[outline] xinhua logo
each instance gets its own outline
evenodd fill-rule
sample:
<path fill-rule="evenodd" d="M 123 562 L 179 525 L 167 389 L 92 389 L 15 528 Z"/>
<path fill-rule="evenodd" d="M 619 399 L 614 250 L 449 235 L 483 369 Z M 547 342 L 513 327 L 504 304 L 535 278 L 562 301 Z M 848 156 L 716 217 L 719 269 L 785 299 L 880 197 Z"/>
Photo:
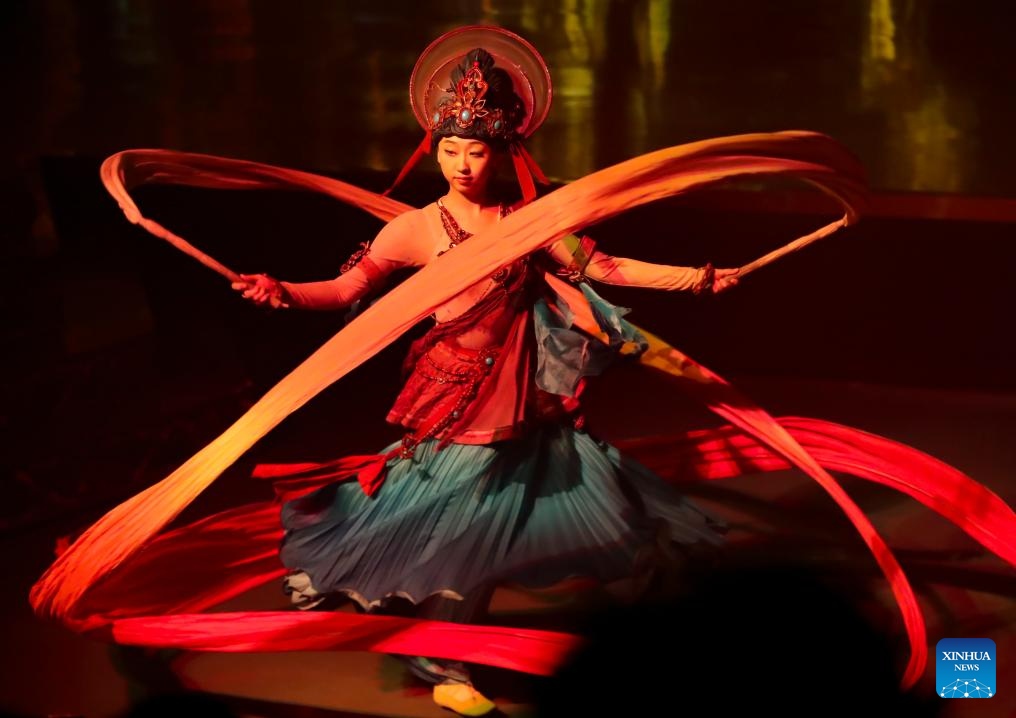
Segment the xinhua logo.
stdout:
<path fill-rule="evenodd" d="M 984 638 L 947 638 L 939 641 L 937 645 L 937 665 L 936 674 L 938 694 L 944 698 L 990 698 L 996 693 L 996 647 L 994 641 Z"/>

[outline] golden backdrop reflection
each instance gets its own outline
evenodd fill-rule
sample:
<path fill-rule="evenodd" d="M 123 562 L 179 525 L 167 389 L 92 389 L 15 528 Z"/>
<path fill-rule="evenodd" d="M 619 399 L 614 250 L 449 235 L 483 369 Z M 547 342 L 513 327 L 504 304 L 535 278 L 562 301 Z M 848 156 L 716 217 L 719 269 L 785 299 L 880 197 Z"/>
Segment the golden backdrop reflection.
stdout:
<path fill-rule="evenodd" d="M 417 56 L 430 40 L 458 24 L 491 23 L 515 30 L 535 43 L 550 63 L 556 91 L 552 113 L 530 148 L 550 177 L 565 181 L 638 153 L 708 136 L 796 128 L 826 131 L 852 148 L 869 168 L 875 189 L 1009 196 L 1016 186 L 1006 161 L 1016 153 L 1007 125 L 1014 103 L 1004 79 L 1014 65 L 1006 41 L 1012 24 L 1001 16 L 1008 3 L 929 3 L 912 0 L 853 0 L 710 3 L 698 0 L 565 0 L 485 1 L 476 5 L 318 1 L 293 4 L 251 0 L 208 2 L 46 0 L 7 8 L 8 27 L 15 30 L 6 51 L 20 71 L 13 80 L 20 107 L 8 138 L 17 166 L 49 153 L 101 156 L 126 147 L 169 147 L 335 171 L 354 168 L 398 170 L 421 136 L 408 107 L 406 81 Z"/>

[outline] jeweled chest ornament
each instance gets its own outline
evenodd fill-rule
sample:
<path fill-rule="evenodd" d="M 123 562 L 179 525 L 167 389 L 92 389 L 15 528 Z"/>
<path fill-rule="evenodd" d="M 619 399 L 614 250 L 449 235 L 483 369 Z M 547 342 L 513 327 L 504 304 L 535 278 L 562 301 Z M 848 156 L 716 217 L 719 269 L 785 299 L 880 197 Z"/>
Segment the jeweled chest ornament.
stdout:
<path fill-rule="evenodd" d="M 446 233 L 450 241 L 449 245 L 446 249 L 439 251 L 437 257 L 448 251 L 472 236 L 472 234 L 462 228 L 440 198 L 436 202 L 440 212 L 443 226 Z M 511 208 L 502 203 L 499 206 L 499 219 L 503 218 L 511 212 Z"/>

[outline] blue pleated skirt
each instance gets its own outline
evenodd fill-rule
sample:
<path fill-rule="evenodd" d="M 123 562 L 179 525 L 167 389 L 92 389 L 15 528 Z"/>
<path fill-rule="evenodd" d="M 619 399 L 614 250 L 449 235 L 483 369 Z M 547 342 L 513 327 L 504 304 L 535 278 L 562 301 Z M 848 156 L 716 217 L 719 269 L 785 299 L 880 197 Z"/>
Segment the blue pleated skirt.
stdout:
<path fill-rule="evenodd" d="M 631 576 L 636 566 L 661 538 L 684 546 L 721 544 L 724 523 L 683 498 L 677 490 L 647 468 L 621 454 L 616 448 L 565 422 L 542 424 L 520 438 L 483 445 L 450 444 L 438 452 L 435 439 L 419 444 L 414 459 L 391 459 L 383 486 L 372 496 L 365 495 L 356 481 L 334 483 L 283 505 L 281 516 L 285 531 L 280 550 L 281 562 L 291 570 L 287 592 L 298 594 L 305 609 L 329 594 L 345 594 L 366 610 L 380 609 L 395 596 L 417 603 L 433 595 L 459 600 L 505 582 L 541 588 L 571 577 L 589 577 L 606 583 Z"/>

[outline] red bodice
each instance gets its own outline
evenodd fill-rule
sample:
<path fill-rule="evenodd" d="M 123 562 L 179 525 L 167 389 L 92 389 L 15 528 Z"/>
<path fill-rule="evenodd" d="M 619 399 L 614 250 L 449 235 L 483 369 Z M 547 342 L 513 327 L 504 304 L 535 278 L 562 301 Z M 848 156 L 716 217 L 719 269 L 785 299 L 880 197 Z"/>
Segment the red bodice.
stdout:
<path fill-rule="evenodd" d="M 536 358 L 532 321 L 532 303 L 538 296 L 542 284 L 539 280 L 540 267 L 533 267 L 533 257 L 526 256 L 492 275 L 494 287 L 468 310 L 452 320 L 438 323 L 412 345 L 403 368 L 409 378 L 386 419 L 391 423 L 402 425 L 413 431 L 403 441 L 408 450 L 424 439 L 438 438 L 445 442 L 477 444 L 494 442 L 520 435 L 530 423 L 559 416 L 578 407 L 576 399 L 547 393 L 536 387 L 534 381 Z"/>

